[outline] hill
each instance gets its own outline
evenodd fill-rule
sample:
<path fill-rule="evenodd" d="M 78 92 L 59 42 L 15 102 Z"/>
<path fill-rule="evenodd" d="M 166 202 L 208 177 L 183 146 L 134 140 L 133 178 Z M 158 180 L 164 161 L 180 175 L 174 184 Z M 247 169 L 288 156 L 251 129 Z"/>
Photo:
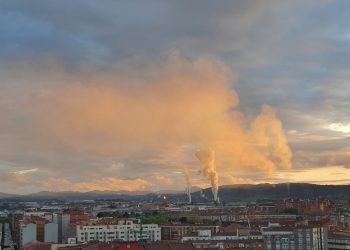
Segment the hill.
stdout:
<path fill-rule="evenodd" d="M 221 186 L 219 189 L 218 195 L 221 201 L 250 201 L 268 199 L 276 200 L 285 198 L 312 199 L 318 198 L 337 199 L 350 199 L 350 185 L 320 185 L 305 183 L 282 183 L 280 184 L 262 184 L 252 185 L 248 184 L 244 185 L 237 185 Z M 192 193 L 192 200 L 197 201 L 205 199 L 212 200 L 213 198 L 210 188 L 200 192 Z"/>
<path fill-rule="evenodd" d="M 4 193 L 5 192 L 0 192 L 0 199 L 11 198 L 9 197 L 19 196 L 19 195 Z"/>
<path fill-rule="evenodd" d="M 220 186 L 218 194 L 221 202 L 246 201 L 252 201 L 268 199 L 269 200 L 274 200 L 286 198 L 311 199 L 319 198 L 336 199 L 350 199 L 350 185 L 320 185 L 305 183 L 283 183 L 279 184 L 261 184 L 253 185 L 249 184 L 241 185 L 232 185 Z M 54 200 L 114 200 L 137 201 L 158 201 L 162 200 L 162 194 L 167 195 L 167 201 L 176 202 L 187 202 L 187 195 L 182 192 L 168 190 L 166 191 L 153 192 L 151 191 L 105 191 L 75 192 L 70 191 L 62 192 L 54 192 L 44 191 L 27 195 L 17 195 L 0 193 L 0 199 L 27 201 Z M 212 201 L 213 197 L 210 187 L 196 192 L 192 192 L 192 202 L 199 202 Z M 193 190 L 199 190 L 197 188 Z"/>

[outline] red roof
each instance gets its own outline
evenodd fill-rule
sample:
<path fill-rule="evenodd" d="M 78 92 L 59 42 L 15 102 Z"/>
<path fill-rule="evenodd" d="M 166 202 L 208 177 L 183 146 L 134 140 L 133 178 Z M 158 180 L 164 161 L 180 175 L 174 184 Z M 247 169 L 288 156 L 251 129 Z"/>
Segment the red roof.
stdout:
<path fill-rule="evenodd" d="M 25 248 L 29 248 L 41 246 L 51 246 L 51 243 L 45 242 L 36 241 L 32 241 L 27 243 L 22 247 Z"/>

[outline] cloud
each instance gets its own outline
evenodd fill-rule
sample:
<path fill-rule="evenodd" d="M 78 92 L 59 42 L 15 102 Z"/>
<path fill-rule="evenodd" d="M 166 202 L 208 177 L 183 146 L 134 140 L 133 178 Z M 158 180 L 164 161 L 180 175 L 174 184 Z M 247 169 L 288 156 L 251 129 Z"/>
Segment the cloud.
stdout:
<path fill-rule="evenodd" d="M 300 169 L 305 168 L 315 168 L 332 166 L 336 166 L 348 168 L 350 167 L 350 147 L 343 147 L 345 148 L 335 149 L 336 148 L 325 150 L 305 150 L 307 151 L 299 150 L 295 151 L 296 158 L 295 163 L 295 167 Z"/>
<path fill-rule="evenodd" d="M 86 192 L 98 190 L 119 190 L 130 191 L 143 190 L 148 187 L 152 187 L 155 185 L 147 181 L 139 178 L 133 179 L 127 180 L 129 179 L 122 179 L 111 177 L 104 177 L 106 178 L 91 180 L 92 181 L 73 182 L 67 179 L 54 179 L 56 178 L 42 180 L 40 183 L 41 187 L 46 190 L 59 191 L 77 191 Z"/>
<path fill-rule="evenodd" d="M 80 78 L 80 84 L 68 84 L 53 88 L 48 92 L 33 97 L 26 103 L 26 108 L 31 117 L 40 139 L 36 144 L 46 149 L 59 150 L 63 148 L 70 151 L 110 157 L 116 155 L 123 162 L 133 159 L 151 163 L 160 162 L 151 160 L 156 151 L 158 155 L 166 154 L 169 161 L 169 148 L 176 157 L 186 154 L 194 158 L 193 150 L 184 150 L 184 145 L 192 145 L 192 148 L 213 147 L 218 153 L 219 164 L 233 169 L 257 170 L 264 174 L 273 175 L 278 168 L 290 169 L 291 152 L 284 134 L 281 121 L 277 118 L 274 109 L 266 105 L 262 106 L 261 113 L 249 124 L 242 113 L 237 110 L 239 99 L 234 89 L 228 86 L 235 78 L 225 65 L 212 59 L 205 57 L 194 60 L 186 59 L 173 52 L 163 64 L 147 64 L 142 68 L 138 68 L 137 75 L 120 75 L 116 72 L 94 72 L 94 76 Z M 145 166 L 145 171 L 149 171 L 152 166 Z"/>
<path fill-rule="evenodd" d="M 257 181 L 249 178 L 239 177 L 241 176 L 237 177 L 232 175 L 222 175 L 221 177 L 220 175 L 221 182 L 222 180 L 223 185 L 226 184 L 228 185 L 233 184 L 253 184 L 260 183 Z"/>
<path fill-rule="evenodd" d="M 299 171 L 289 173 L 289 177 L 300 182 L 308 183 L 325 184 L 345 184 L 345 185 L 350 183 L 350 178 L 348 178 L 350 175 L 350 169 L 338 166 L 327 166 L 329 167 L 317 168 L 306 169 Z M 286 180 L 284 176 L 279 176 L 279 181 L 282 182 Z"/>
<path fill-rule="evenodd" d="M 275 145 L 285 145 L 283 133 L 269 131 L 269 126 L 281 131 L 278 120 L 283 121 L 283 129 L 297 132 L 287 134 L 294 155 L 293 167 L 299 169 L 330 164 L 331 150 L 338 154 L 336 162 L 340 163 L 345 151 L 339 152 L 338 141 L 348 135 L 332 129 L 330 124 L 349 124 L 348 82 L 349 76 L 348 16 L 349 3 L 345 1 L 271 1 L 263 4 L 259 1 L 223 1 L 219 4 L 208 1 L 195 1 L 196 8 L 189 8 L 185 1 L 154 1 L 136 3 L 141 12 L 135 12 L 135 2 L 106 2 L 102 4 L 95 0 L 61 1 L 35 1 L 28 3 L 14 0 L 0 3 L 0 33 L 9 35 L 1 37 L 0 60 L 0 159 L 12 163 L 12 167 L 0 169 L 7 172 L 20 171 L 28 166 L 39 166 L 41 171 L 27 177 L 36 180 L 47 178 L 71 176 L 71 182 L 80 182 L 84 179 L 78 173 L 84 169 L 86 178 L 101 178 L 108 176 L 123 178 L 138 177 L 146 179 L 150 168 L 158 175 L 166 175 L 186 165 L 193 173 L 200 167 L 192 155 L 199 146 L 216 148 L 219 174 L 227 173 L 255 180 L 289 168 L 290 151 Z M 164 61 L 159 55 L 174 48 L 190 58 L 201 58 L 196 60 Z M 254 129 L 261 120 L 264 131 Z M 164 79 L 173 77 L 174 86 Z M 192 82 L 184 86 L 180 84 L 181 80 Z M 195 183 L 200 182 L 199 176 L 193 176 Z M 208 82 L 217 82 L 218 89 Z M 181 87 L 184 93 L 180 94 L 176 86 Z M 216 59 L 206 57 L 202 55 L 214 55 Z M 327 150 L 319 148 L 326 143 Z M 227 68 L 236 70 L 234 75 Z M 224 65 L 213 61 L 225 61 Z M 205 100 L 211 94 L 213 99 Z M 177 115 L 181 109 L 184 115 Z M 112 166 L 115 161 L 119 166 Z"/>
<path fill-rule="evenodd" d="M 28 169 L 16 171 L 15 170 L 14 174 L 23 175 L 29 173 L 35 172 L 39 170 L 39 168 L 31 168 L 33 169 Z"/>
<path fill-rule="evenodd" d="M 173 184 L 173 181 L 169 178 L 162 176 L 155 176 L 154 178 L 156 182 L 157 182 L 164 185 L 169 186 Z"/>
<path fill-rule="evenodd" d="M 26 176 L 16 174 L 12 174 L 2 173 L 0 179 L 0 181 L 10 185 L 14 187 L 16 187 L 18 185 L 25 185 L 30 183 L 30 182 Z"/>
<path fill-rule="evenodd" d="M 344 133 L 349 134 L 350 132 L 350 124 L 338 123 L 333 123 L 329 125 L 329 128 L 332 130 L 338 131 Z"/>

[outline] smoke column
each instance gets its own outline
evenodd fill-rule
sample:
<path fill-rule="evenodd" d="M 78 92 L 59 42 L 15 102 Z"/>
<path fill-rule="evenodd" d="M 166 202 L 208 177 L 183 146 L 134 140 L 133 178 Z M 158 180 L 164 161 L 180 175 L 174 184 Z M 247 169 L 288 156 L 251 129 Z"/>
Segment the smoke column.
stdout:
<path fill-rule="evenodd" d="M 189 201 L 190 204 L 192 202 L 191 197 L 191 184 L 189 172 L 187 168 L 185 168 L 182 173 L 183 173 L 184 177 L 185 175 L 186 183 L 186 191 Z"/>
<path fill-rule="evenodd" d="M 214 150 L 210 149 L 206 149 L 208 150 L 198 150 L 196 153 L 196 157 L 198 158 L 202 165 L 202 171 L 201 171 L 206 178 L 211 181 L 212 191 L 214 197 L 214 201 L 217 202 L 218 200 L 218 175 L 216 170 L 215 159 L 215 154 Z"/>

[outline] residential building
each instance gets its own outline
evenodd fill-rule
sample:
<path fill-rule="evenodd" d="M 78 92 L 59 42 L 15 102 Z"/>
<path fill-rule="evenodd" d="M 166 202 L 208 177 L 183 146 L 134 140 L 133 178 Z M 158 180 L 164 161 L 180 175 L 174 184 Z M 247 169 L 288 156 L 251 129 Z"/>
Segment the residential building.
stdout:
<path fill-rule="evenodd" d="M 31 221 L 36 224 L 36 230 L 37 234 L 36 236 L 36 240 L 40 242 L 44 242 L 45 234 L 45 228 L 46 220 L 43 218 L 36 216 L 29 216 L 29 218 L 25 218 Z"/>
<path fill-rule="evenodd" d="M 329 250 L 345 250 L 350 249 L 350 235 L 349 233 L 341 232 L 333 232 L 329 234 L 328 240 L 328 244 Z"/>
<path fill-rule="evenodd" d="M 68 238 L 68 234 L 70 221 L 70 215 L 68 214 L 60 213 L 56 213 L 54 214 L 53 215 L 53 222 L 58 224 L 58 242 L 61 243 L 67 243 Z"/>
<path fill-rule="evenodd" d="M 99 243 L 96 242 L 92 243 L 87 243 L 76 245 L 69 245 L 58 247 L 58 249 L 56 250 L 139 250 L 139 246 L 137 242 L 111 242 L 107 243 L 97 242 Z"/>
<path fill-rule="evenodd" d="M 260 250 L 264 250 L 264 241 L 262 240 L 229 240 L 219 241 L 211 240 L 207 241 L 205 240 L 203 241 L 199 241 L 191 242 L 195 248 L 196 249 L 204 249 L 213 250 L 215 249 L 220 250 L 225 249 L 229 250 L 238 249 L 249 249 Z"/>
<path fill-rule="evenodd" d="M 264 236 L 265 245 L 266 249 L 270 250 L 279 249 L 299 249 L 297 248 L 296 248 L 295 237 L 294 232 L 292 228 L 275 227 L 273 228 L 265 228 L 262 232 L 263 238 Z"/>
<path fill-rule="evenodd" d="M 32 241 L 27 243 L 23 246 L 23 250 L 51 250 L 51 243 L 47 243 L 36 241 Z"/>
<path fill-rule="evenodd" d="M 169 242 L 154 242 L 156 243 L 139 244 L 139 246 L 138 250 L 194 250 L 196 249 L 192 243 L 186 242 L 188 243 Z"/>
<path fill-rule="evenodd" d="M 125 219 L 116 221 L 112 224 L 108 224 L 98 223 L 94 225 L 76 225 L 76 231 L 77 241 L 80 242 L 98 241 L 103 242 L 109 242 L 117 240 L 124 241 L 148 241 L 152 242 L 161 240 L 161 228 L 156 224 L 141 224 L 139 220 L 135 219 Z"/>
<path fill-rule="evenodd" d="M 262 228 L 262 233 L 265 243 L 265 248 L 268 250 L 282 249 L 311 250 L 328 250 L 328 240 L 327 227 L 317 223 L 309 223 L 305 222 L 304 224 L 297 225 L 294 227 L 281 227 L 277 225 L 274 225 L 266 228 Z"/>
<path fill-rule="evenodd" d="M 221 232 L 216 234 L 212 234 L 210 230 L 198 230 L 198 232 L 194 234 L 186 235 L 182 237 L 182 242 L 192 242 L 194 246 L 198 249 L 230 249 L 234 248 L 245 249 L 243 248 L 264 249 L 264 243 L 263 238 L 261 234 L 243 235 L 239 235 L 239 233 L 234 234 L 230 233 L 225 233 Z"/>
<path fill-rule="evenodd" d="M 226 233 L 221 233 L 213 234 L 212 235 L 211 230 L 198 230 L 197 233 L 187 235 L 183 236 L 181 241 L 183 242 L 188 241 L 210 241 L 208 240 L 215 241 L 238 240 L 258 240 L 256 239 L 262 240 L 263 238 L 261 234 L 243 235 L 236 234 Z"/>
<path fill-rule="evenodd" d="M 276 208 L 278 212 L 282 212 L 286 210 L 286 209 L 290 209 L 292 208 L 296 210 L 299 214 L 308 215 L 323 215 L 328 214 L 333 211 L 335 210 L 335 208 L 333 204 L 328 200 L 317 199 L 315 200 L 305 200 L 289 199 L 285 199 L 277 202 L 276 203 Z"/>
<path fill-rule="evenodd" d="M 18 249 L 22 250 L 24 245 L 32 241 L 36 241 L 37 237 L 37 225 L 34 223 L 20 222 L 19 224 L 18 243 L 17 241 L 18 247 Z"/>
<path fill-rule="evenodd" d="M 23 214 L 16 213 L 12 215 L 12 224 L 11 222 L 12 230 L 12 234 L 15 241 L 18 242 L 19 240 L 19 232 L 20 222 L 23 218 L 24 217 Z"/>
<path fill-rule="evenodd" d="M 58 224 L 56 223 L 46 223 L 44 226 L 44 242 L 57 243 L 58 243 Z"/>
<path fill-rule="evenodd" d="M 165 223 L 161 225 L 162 236 L 162 240 L 181 240 L 183 236 L 193 233 L 195 233 L 199 231 L 200 230 L 210 230 L 212 234 L 213 233 L 217 233 L 221 230 L 219 225 L 198 224 L 196 224 L 174 223 Z"/>
<path fill-rule="evenodd" d="M 114 242 L 104 243 L 98 242 L 100 243 L 86 243 L 73 246 L 66 246 L 60 247 L 56 250 L 196 250 L 192 243 L 165 242 L 140 243 L 136 242 Z"/>
<path fill-rule="evenodd" d="M 79 223 L 83 221 L 88 221 L 90 219 L 88 214 L 82 211 L 77 211 L 75 210 L 71 211 L 67 210 L 69 211 L 65 211 L 65 214 L 68 214 L 70 219 L 70 224 L 74 224 Z"/>

